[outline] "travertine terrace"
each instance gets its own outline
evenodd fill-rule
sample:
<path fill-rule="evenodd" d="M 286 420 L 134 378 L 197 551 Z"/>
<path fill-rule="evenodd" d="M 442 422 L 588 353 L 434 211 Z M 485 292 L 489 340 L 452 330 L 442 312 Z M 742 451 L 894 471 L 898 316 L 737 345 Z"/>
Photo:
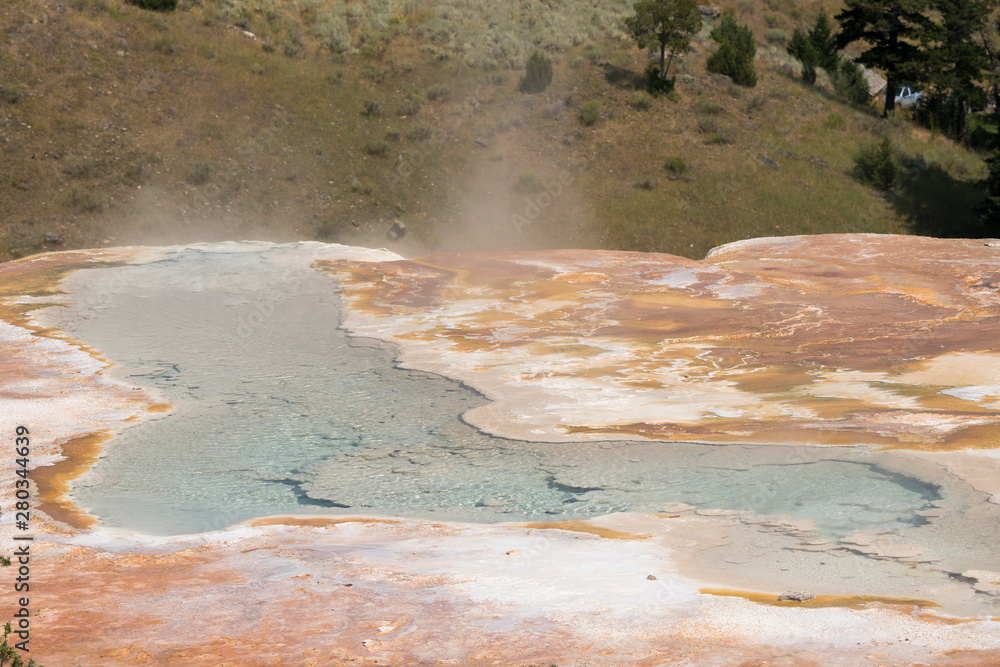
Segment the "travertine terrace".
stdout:
<path fill-rule="evenodd" d="M 281 246 L 255 243 L 99 250 L 41 255 L 0 266 L 0 420 L 11 447 L 17 425 L 27 425 L 32 439 L 31 656 L 46 665 L 503 664 L 544 665 L 1000 665 L 1000 241 L 854 235 L 757 239 L 717 248 L 702 262 L 664 255 L 594 251 L 438 255 L 408 260 L 388 252 L 311 243 Z M 189 399 L 131 383 L 101 347 L 53 327 L 55 306 L 79 314 L 115 306 L 115 295 L 134 289 L 129 272 L 194 250 L 205 257 L 269 252 L 276 266 L 322 276 L 347 305 L 342 326 L 352 337 L 389 342 L 400 366 L 457 380 L 488 398 L 461 418 L 493 436 L 559 450 L 571 461 L 574 446 L 596 441 L 632 443 L 634 454 L 559 472 L 552 483 L 580 494 L 622 492 L 622 475 L 653 466 L 657 453 L 705 442 L 734 468 L 750 469 L 764 460 L 789 477 L 818 461 L 865 465 L 928 496 L 901 527 L 829 535 L 805 518 L 672 502 L 651 511 L 618 511 L 579 520 L 470 523 L 340 509 L 303 515 L 264 516 L 189 535 L 152 535 L 106 525 L 73 498 L 98 458 L 112 453 L 122 434 L 164 419 L 182 419 Z M 14 545 L 14 464 L 0 470 L 3 544 Z M 255 305 L 251 290 L 230 302 L 234 311 Z M 816 596 L 805 602 L 776 600 L 790 590 Z M 7 618 L 17 607 L 12 591 L 0 597 Z M 213 287 L 194 281 L 170 288 L 199 292 Z"/>

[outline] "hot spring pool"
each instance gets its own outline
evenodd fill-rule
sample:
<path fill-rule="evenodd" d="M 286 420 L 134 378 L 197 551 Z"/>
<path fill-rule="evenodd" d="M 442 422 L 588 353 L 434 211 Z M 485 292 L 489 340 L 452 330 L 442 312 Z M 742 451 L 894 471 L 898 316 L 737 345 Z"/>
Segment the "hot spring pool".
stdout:
<path fill-rule="evenodd" d="M 280 514 L 375 515 L 475 522 L 559 521 L 623 511 L 657 511 L 676 503 L 812 520 L 826 538 L 862 530 L 893 530 L 922 522 L 914 513 L 938 498 L 936 487 L 880 469 L 864 453 L 841 449 L 632 442 L 540 443 L 508 440 L 481 433 L 461 421 L 462 413 L 486 401 L 473 390 L 443 377 L 395 367 L 392 347 L 366 339 L 352 339 L 339 327 L 342 307 L 334 279 L 309 268 L 309 259 L 290 246 L 234 251 L 187 249 L 150 264 L 80 270 L 63 281 L 67 304 L 39 311 L 37 319 L 98 350 L 117 365 L 115 374 L 133 385 L 157 389 L 175 409 L 170 414 L 126 430 L 108 445 L 106 455 L 74 486 L 74 500 L 108 525 L 154 535 L 210 531 L 255 517 Z"/>

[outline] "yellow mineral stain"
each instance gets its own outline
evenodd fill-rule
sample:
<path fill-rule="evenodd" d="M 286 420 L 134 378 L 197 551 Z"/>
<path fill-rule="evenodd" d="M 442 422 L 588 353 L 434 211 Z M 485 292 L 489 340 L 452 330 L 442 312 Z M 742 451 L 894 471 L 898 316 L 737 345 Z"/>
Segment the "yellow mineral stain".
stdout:
<path fill-rule="evenodd" d="M 467 284 L 480 284 L 485 281 L 473 280 L 473 276 L 477 274 L 475 268 L 465 267 L 457 267 L 445 264 L 441 262 L 429 260 L 431 259 L 426 257 L 421 259 L 410 260 L 412 264 L 429 268 L 442 273 L 449 277 L 448 282 L 454 285 Z M 516 276 L 509 276 L 506 280 L 513 281 Z"/>
<path fill-rule="evenodd" d="M 771 394 L 787 392 L 813 383 L 816 377 L 808 372 L 813 368 L 790 366 L 792 367 L 765 367 L 753 372 L 734 372 L 721 374 L 718 378 L 736 383 L 737 388 L 743 391 L 758 394 Z"/>
<path fill-rule="evenodd" d="M 653 311 L 667 307 L 664 313 L 667 317 L 671 316 L 670 307 L 682 308 L 687 315 L 691 310 L 702 311 L 722 311 L 735 310 L 736 306 L 724 300 L 707 298 L 693 295 L 679 290 L 659 292 L 626 292 L 618 295 L 622 302 L 622 309 L 626 312 L 630 312 L 635 309 L 638 315 L 646 315 Z M 705 333 L 711 335 L 710 331 L 706 329 Z"/>
<path fill-rule="evenodd" d="M 968 623 L 973 623 L 987 621 L 1000 622 L 1000 617 L 988 618 L 970 618 L 950 617 L 940 616 L 929 612 L 921 615 L 920 618 L 929 621 L 949 625 L 958 625 Z"/>
<path fill-rule="evenodd" d="M 817 422 L 801 422 L 797 424 L 764 421 L 755 423 L 717 419 L 693 425 L 635 423 L 598 426 L 575 425 L 564 427 L 565 433 L 594 435 L 613 434 L 676 442 L 700 442 L 746 444 L 800 444 L 842 446 L 856 446 L 861 444 L 912 449 L 933 449 L 925 443 L 901 443 L 896 435 L 884 435 L 862 430 L 824 430 L 820 428 L 805 430 L 801 426 Z"/>
<path fill-rule="evenodd" d="M 936 442 L 923 443 L 913 446 L 909 443 L 899 443 L 895 446 L 889 446 L 888 448 L 914 449 L 933 452 L 956 451 L 966 449 L 995 449 L 1000 448 L 1000 420 L 990 424 L 970 426 L 959 430 Z"/>
<path fill-rule="evenodd" d="M 585 293 L 589 288 L 582 284 L 540 279 L 534 282 L 520 286 L 516 289 L 506 290 L 500 293 L 500 297 L 505 299 L 509 296 L 513 296 L 526 299 L 533 304 L 537 304 L 546 312 L 550 312 L 552 304 L 558 304 L 565 308 L 569 305 L 565 302 L 573 303 L 573 307 L 587 305 L 588 299 Z"/>
<path fill-rule="evenodd" d="M 312 265 L 316 270 L 338 277 L 345 290 L 344 294 L 351 304 L 351 308 L 374 317 L 385 317 L 392 314 L 393 309 L 379 302 L 387 296 L 390 287 L 384 283 L 387 273 L 370 264 L 362 264 L 345 261 L 335 262 L 321 259 Z"/>
<path fill-rule="evenodd" d="M 39 500 L 38 509 L 58 521 L 80 530 L 87 529 L 96 523 L 96 519 L 82 511 L 69 500 L 70 482 L 89 470 L 98 459 L 104 443 L 112 437 L 107 431 L 101 431 L 70 440 L 62 445 L 61 452 L 64 458 L 50 465 L 37 468 L 29 473 L 30 477 L 37 485 Z"/>
<path fill-rule="evenodd" d="M 780 444 L 811 444 L 831 446 L 856 446 L 860 444 L 887 446 L 900 444 L 894 434 L 883 434 L 862 430 L 823 430 L 819 429 L 804 431 L 800 428 L 796 429 L 794 424 L 774 422 L 767 425 L 768 429 L 760 435 L 757 441 L 767 444 L 771 443 Z M 835 424 L 830 426 L 835 429 Z"/>
<path fill-rule="evenodd" d="M 168 412 L 172 409 L 172 405 L 168 403 L 161 403 L 153 405 L 146 408 L 146 412 L 157 413 L 163 413 Z"/>
<path fill-rule="evenodd" d="M 7 322 L 30 330 L 40 335 L 51 334 L 52 330 L 42 328 L 30 323 L 28 313 L 43 306 L 36 304 L 20 304 L 15 302 L 20 296 L 47 297 L 62 294 L 57 284 L 75 269 L 102 268 L 125 265 L 125 262 L 108 259 L 99 251 L 78 251 L 39 256 L 34 256 L 6 263 L 0 271 L 0 318 Z"/>
<path fill-rule="evenodd" d="M 537 529 L 550 529 L 563 530 L 591 534 L 602 538 L 626 540 L 639 540 L 648 539 L 653 536 L 646 534 L 636 534 L 592 525 L 584 521 L 576 520 L 568 520 L 570 521 L 548 522 L 550 523 L 538 522 L 524 524 L 524 528 Z"/>
<path fill-rule="evenodd" d="M 805 602 L 787 601 L 778 601 L 778 595 L 729 589 L 717 589 L 707 588 L 699 589 L 699 593 L 710 595 L 742 598 L 760 604 L 809 608 L 825 608 L 836 607 L 860 609 L 871 603 L 896 606 L 939 607 L 937 603 L 921 599 L 885 597 L 881 596 L 842 596 L 818 595 L 814 598 Z"/>
<path fill-rule="evenodd" d="M 601 273 L 584 273 L 578 272 L 576 273 L 571 272 L 567 273 L 562 273 L 555 275 L 552 280 L 573 283 L 585 283 L 606 281 L 610 278 L 606 275 Z"/>
<path fill-rule="evenodd" d="M 539 349 L 539 354 L 550 355 L 548 354 L 561 355 L 574 359 L 594 357 L 606 352 L 602 348 L 584 344 L 558 344 L 556 345 L 547 345 Z"/>
<path fill-rule="evenodd" d="M 992 409 L 938 393 L 949 386 L 994 378 L 1000 355 L 988 352 L 947 352 L 941 357 L 884 367 L 880 350 L 890 353 L 896 342 L 888 335 L 850 336 L 833 326 L 832 339 L 810 328 L 810 313 L 789 311 L 790 304 L 763 303 L 748 322 L 733 303 L 681 288 L 653 289 L 630 274 L 633 256 L 605 260 L 604 272 L 575 267 L 568 257 L 565 270 L 505 255 L 482 254 L 467 256 L 445 254 L 422 259 L 384 264 L 337 262 L 335 268 L 352 288 L 345 291 L 354 308 L 374 314 L 400 313 L 425 307 L 433 311 L 444 297 L 472 304 L 482 301 L 482 310 L 457 319 L 454 324 L 426 319 L 397 338 L 449 344 L 448 353 L 491 353 L 502 363 L 504 353 L 517 346 L 519 355 L 565 356 L 573 359 L 560 374 L 522 374 L 522 379 L 542 381 L 560 376 L 652 390 L 683 384 L 715 392 L 720 382 L 745 395 L 747 416 L 734 420 L 715 417 L 679 424 L 584 424 L 567 429 L 574 434 L 615 433 L 662 440 L 876 446 L 931 451 L 1000 447 L 994 425 L 969 427 L 947 435 L 894 410 L 931 413 L 958 422 L 995 417 Z M 833 310 L 884 303 L 888 312 L 918 321 L 951 322 L 996 317 L 993 313 L 941 291 L 937 280 L 865 273 L 833 256 L 817 260 L 796 260 L 774 275 L 772 263 L 743 260 L 743 270 L 796 291 L 839 297 L 829 305 Z M 565 347 L 564 339 L 586 325 L 596 350 L 600 342 L 633 350 L 631 367 L 587 362 L 593 355 Z M 880 371 L 885 382 L 859 380 L 855 392 L 848 383 L 816 384 L 818 365 L 804 358 L 830 358 L 832 370 Z M 594 282 L 606 282 L 615 304 L 604 322 L 588 321 L 595 298 L 608 298 Z M 530 322 L 492 306 L 510 299 L 532 311 Z M 498 327 L 522 327 L 530 331 L 508 337 L 496 335 Z M 798 417 L 783 417 L 774 402 L 798 408 Z M 691 360 L 691 369 L 676 366 L 681 359 Z M 862 281 L 838 281 L 841 275 Z"/>
<path fill-rule="evenodd" d="M 58 282 L 76 270 L 122 266 L 129 264 L 118 256 L 98 250 L 56 253 L 30 257 L 4 264 L 0 269 L 0 319 L 28 330 L 37 336 L 60 340 L 76 347 L 102 363 L 108 363 L 100 352 L 67 336 L 61 331 L 36 325 L 31 322 L 30 313 L 42 307 L 38 304 L 16 302 L 21 296 L 47 297 L 62 294 Z M 29 474 L 38 487 L 39 501 L 38 509 L 58 521 L 77 529 L 85 529 L 95 524 L 96 520 L 75 506 L 68 498 L 70 482 L 89 470 L 97 460 L 102 450 L 102 444 L 112 437 L 107 431 L 97 431 L 71 440 L 62 445 L 61 451 L 64 458 L 51 465 L 36 468 Z M 146 408 L 156 412 L 156 406 Z"/>

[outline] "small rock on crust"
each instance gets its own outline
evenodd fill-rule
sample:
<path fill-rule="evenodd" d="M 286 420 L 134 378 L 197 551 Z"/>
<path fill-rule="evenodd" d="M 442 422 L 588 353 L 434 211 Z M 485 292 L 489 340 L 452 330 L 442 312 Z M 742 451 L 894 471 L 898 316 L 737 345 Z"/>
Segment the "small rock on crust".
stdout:
<path fill-rule="evenodd" d="M 650 574 L 647 576 L 647 580 L 653 581 L 657 579 L 654 575 Z"/>
<path fill-rule="evenodd" d="M 803 602 L 814 599 L 815 595 L 809 593 L 798 591 L 789 591 L 778 596 L 778 601 L 788 601 Z"/>

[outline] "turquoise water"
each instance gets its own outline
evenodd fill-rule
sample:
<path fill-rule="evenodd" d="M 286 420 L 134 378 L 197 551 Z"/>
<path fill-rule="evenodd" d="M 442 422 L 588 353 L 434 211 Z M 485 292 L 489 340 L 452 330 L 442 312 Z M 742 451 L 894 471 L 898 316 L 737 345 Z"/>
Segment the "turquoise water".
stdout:
<path fill-rule="evenodd" d="M 486 436 L 461 421 L 460 415 L 486 400 L 465 386 L 438 376 L 394 367 L 394 348 L 368 339 L 349 339 L 339 327 L 342 309 L 333 279 L 308 268 L 309 258 L 291 245 L 250 252 L 209 252 L 189 249 L 165 260 L 143 265 L 79 271 L 64 282 L 70 305 L 47 309 L 40 318 L 97 349 L 119 365 L 115 373 L 132 384 L 158 389 L 176 411 L 123 432 L 111 443 L 106 456 L 74 488 L 75 501 L 109 525 L 150 534 L 180 534 L 219 529 L 250 518 L 285 513 L 401 516 L 476 522 L 549 521 L 591 517 L 616 511 L 657 511 L 676 503 L 814 520 L 823 535 L 833 537 L 864 529 L 895 529 L 920 522 L 912 513 L 938 498 L 934 487 L 882 471 L 862 455 L 815 448 L 716 446 L 669 443 L 527 443 Z"/>

